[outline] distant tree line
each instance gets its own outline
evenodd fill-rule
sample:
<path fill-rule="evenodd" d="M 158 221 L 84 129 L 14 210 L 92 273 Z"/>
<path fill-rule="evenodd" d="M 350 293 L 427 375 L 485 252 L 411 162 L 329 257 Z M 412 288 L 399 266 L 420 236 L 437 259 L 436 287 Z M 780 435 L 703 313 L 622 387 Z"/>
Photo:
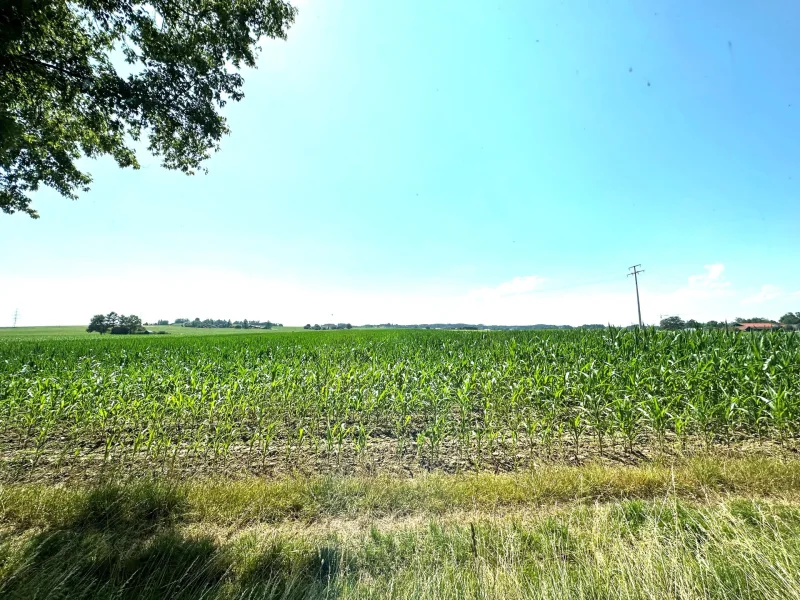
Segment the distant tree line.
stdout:
<path fill-rule="evenodd" d="M 182 319 L 175 319 L 174 324 L 185 327 L 200 328 L 223 328 L 246 329 L 270 329 L 281 326 L 281 324 L 268 321 L 264 322 L 255 320 L 246 320 L 236 321 L 217 319 L 208 319 L 202 320 L 198 318 L 192 320 L 180 318 Z"/>
<path fill-rule="evenodd" d="M 403 325 L 386 323 L 375 325 L 364 325 L 358 327 L 371 328 L 423 329 L 471 330 L 515 331 L 526 330 L 561 329 L 567 330 L 576 329 L 603 329 L 607 326 L 600 324 L 587 324 L 579 326 L 563 325 L 538 324 L 532 325 L 514 325 L 510 326 L 500 325 L 469 324 L 465 323 L 444 323 Z"/>
<path fill-rule="evenodd" d="M 112 334 L 132 334 L 147 333 L 143 326 L 140 318 L 135 315 L 120 315 L 113 311 L 105 315 L 99 314 L 92 317 L 86 332 L 97 332 L 101 334 L 109 332 Z"/>
<path fill-rule="evenodd" d="M 330 323 L 322 325 L 314 324 L 313 326 L 309 324 L 304 325 L 304 329 L 309 330 L 328 330 L 347 329 L 351 329 L 352 325 L 349 323 L 339 323 L 337 324 Z"/>
<path fill-rule="evenodd" d="M 706 323 L 701 323 L 693 319 L 685 321 L 680 316 L 670 316 L 661 319 L 659 325 L 660 329 L 669 330 L 696 329 L 705 327 L 710 328 L 715 328 L 719 326 L 719 322 L 715 321 L 710 321 Z"/>
<path fill-rule="evenodd" d="M 115 312 L 111 312 L 107 315 L 95 315 L 87 328 L 88 332 L 119 334 L 142 334 L 153 333 L 145 328 L 140 318 L 135 315 L 120 315 Z M 236 321 L 216 319 L 208 319 L 202 320 L 195 318 L 194 320 L 186 319 L 176 319 L 173 324 L 185 327 L 200 328 L 264 329 L 271 329 L 282 325 L 268 321 L 248 320 Z M 169 324 L 169 320 L 161 319 L 151 325 L 165 326 Z M 166 331 L 157 331 L 162 335 Z"/>
<path fill-rule="evenodd" d="M 800 329 L 800 312 L 794 313 L 789 312 L 782 316 L 778 322 L 773 320 L 761 317 L 744 318 L 738 317 L 731 322 L 711 320 L 706 322 L 698 322 L 697 320 L 691 319 L 685 321 L 678 316 L 670 316 L 662 319 L 659 325 L 661 329 L 668 330 L 698 329 L 702 328 L 709 329 L 725 328 L 726 326 L 737 325 L 744 323 L 767 323 L 782 327 L 789 330 L 796 329 Z"/>

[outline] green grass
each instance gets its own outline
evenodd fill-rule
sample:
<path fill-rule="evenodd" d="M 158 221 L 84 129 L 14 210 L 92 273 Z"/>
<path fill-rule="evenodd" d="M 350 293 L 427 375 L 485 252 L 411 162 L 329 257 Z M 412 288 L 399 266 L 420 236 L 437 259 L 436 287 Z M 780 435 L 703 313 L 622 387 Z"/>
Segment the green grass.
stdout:
<path fill-rule="evenodd" d="M 87 338 L 100 337 L 100 333 L 86 333 L 86 325 L 70 326 L 7 327 L 0 327 L 0 339 L 36 340 Z M 302 327 L 277 327 L 270 330 L 256 329 L 249 329 L 245 330 L 229 328 L 212 329 L 196 328 L 190 328 L 172 325 L 164 326 L 151 325 L 146 328 L 152 331 L 165 331 L 174 336 L 219 335 L 244 334 L 249 335 L 263 333 L 295 332 L 304 331 Z M 116 339 L 122 339 L 128 336 L 112 336 L 108 333 L 105 337 Z"/>
<path fill-rule="evenodd" d="M 433 476 L 422 481 L 376 478 L 228 482 L 226 486 L 199 482 L 144 481 L 46 489 L 22 485 L 5 487 L 0 494 L 0 595 L 4 598 L 703 598 L 790 598 L 800 596 L 800 467 L 765 458 L 757 461 L 694 461 L 676 469 L 654 466 L 626 468 L 552 468 L 537 474 L 458 476 Z"/>
<path fill-rule="evenodd" d="M 606 502 L 624 499 L 652 499 L 672 496 L 693 500 L 730 495 L 800 499 L 800 461 L 767 457 L 736 459 L 704 457 L 673 465 L 648 464 L 634 467 L 593 465 L 575 466 L 553 465 L 511 474 L 480 473 L 456 475 L 432 474 L 414 478 L 380 476 L 360 477 L 326 476 L 230 479 L 219 477 L 178 480 L 169 477 L 120 479 L 111 475 L 107 482 L 61 485 L 20 483 L 0 486 L 0 524 L 19 526 L 61 528 L 90 514 L 102 521 L 146 519 L 146 514 L 168 514 L 174 520 L 222 525 L 247 525 L 298 520 L 307 523 L 336 519 L 403 517 L 410 515 L 439 516 L 455 511 L 499 512 L 546 507 L 553 504 Z"/>
<path fill-rule="evenodd" d="M 38 327 L 0 327 L 0 339 L 7 340 L 51 339 L 85 337 L 91 335 L 86 332 L 86 326 L 40 326 Z"/>

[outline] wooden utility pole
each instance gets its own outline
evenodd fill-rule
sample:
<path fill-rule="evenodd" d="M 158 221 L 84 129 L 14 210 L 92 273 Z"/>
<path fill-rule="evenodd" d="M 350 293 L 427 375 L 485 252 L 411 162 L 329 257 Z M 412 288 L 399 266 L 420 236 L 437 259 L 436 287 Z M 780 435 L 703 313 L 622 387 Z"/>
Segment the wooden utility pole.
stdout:
<path fill-rule="evenodd" d="M 637 270 L 638 267 L 641 267 L 641 263 L 633 266 L 629 267 L 629 271 L 633 271 L 627 275 L 629 276 L 633 275 L 635 280 L 636 290 L 637 305 L 639 322 L 639 326 L 643 327 L 639 294 L 638 283 L 638 274 L 644 272 L 644 269 Z"/>

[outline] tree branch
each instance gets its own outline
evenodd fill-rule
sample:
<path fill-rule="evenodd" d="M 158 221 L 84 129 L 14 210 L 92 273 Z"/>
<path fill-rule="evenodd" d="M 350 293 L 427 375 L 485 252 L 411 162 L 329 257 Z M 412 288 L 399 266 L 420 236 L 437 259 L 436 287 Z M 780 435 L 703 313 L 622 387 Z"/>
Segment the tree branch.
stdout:
<path fill-rule="evenodd" d="M 6 56 L 2 61 L 13 64 L 15 61 L 21 60 L 29 64 L 60 72 L 61 73 L 68 76 L 85 81 L 89 80 L 90 78 L 83 74 L 77 73 L 69 69 L 68 69 L 22 55 L 14 55 L 10 56 Z"/>

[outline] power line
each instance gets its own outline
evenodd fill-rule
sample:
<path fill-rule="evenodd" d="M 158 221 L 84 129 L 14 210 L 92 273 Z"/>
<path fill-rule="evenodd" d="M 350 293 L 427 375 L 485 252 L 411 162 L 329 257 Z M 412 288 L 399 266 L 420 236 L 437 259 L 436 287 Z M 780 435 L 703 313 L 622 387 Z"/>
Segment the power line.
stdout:
<path fill-rule="evenodd" d="M 643 328 L 643 321 L 642 323 L 640 300 L 639 296 L 638 281 L 638 274 L 645 271 L 642 269 L 637 271 L 637 267 L 641 267 L 641 263 L 630 267 L 629 268 L 632 272 L 627 275 L 629 276 L 633 275 L 635 279 L 636 291 L 637 305 L 639 321 L 639 326 Z"/>

